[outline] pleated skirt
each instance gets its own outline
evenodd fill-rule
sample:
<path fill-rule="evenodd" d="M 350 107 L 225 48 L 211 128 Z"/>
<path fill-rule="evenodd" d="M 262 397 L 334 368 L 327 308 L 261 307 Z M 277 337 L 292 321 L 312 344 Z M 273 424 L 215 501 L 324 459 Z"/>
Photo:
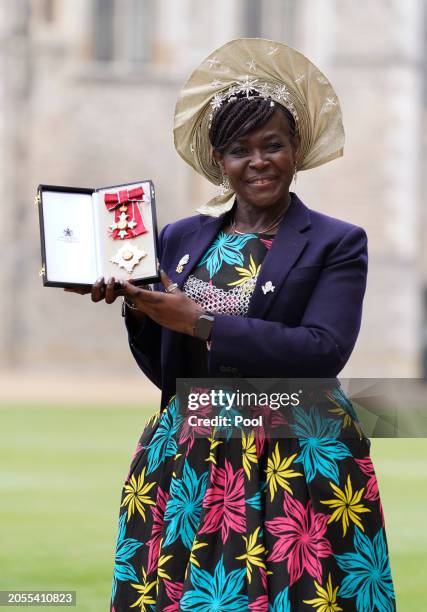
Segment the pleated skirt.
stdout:
<path fill-rule="evenodd" d="M 339 435 L 315 437 L 317 415 L 315 406 L 301 418 L 298 436 L 273 438 L 248 431 L 240 437 L 220 437 L 210 428 L 203 430 L 183 426 L 178 399 L 174 396 L 166 407 L 149 419 L 140 438 L 122 491 L 110 611 L 203 612 L 288 612 L 292 611 L 345 612 L 393 612 L 396 607 L 383 514 L 376 475 L 370 456 L 370 443 L 342 396 L 329 397 L 332 418 L 339 424 Z"/>

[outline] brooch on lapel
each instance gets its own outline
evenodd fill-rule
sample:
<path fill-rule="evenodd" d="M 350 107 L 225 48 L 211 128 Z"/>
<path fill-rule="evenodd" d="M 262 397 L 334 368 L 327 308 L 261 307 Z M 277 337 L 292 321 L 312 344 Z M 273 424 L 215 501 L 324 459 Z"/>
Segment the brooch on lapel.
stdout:
<path fill-rule="evenodd" d="M 184 266 L 188 263 L 189 259 L 189 254 L 185 254 L 179 261 L 177 266 L 176 268 L 176 272 L 181 273 L 183 272 Z"/>
<path fill-rule="evenodd" d="M 269 292 L 274 292 L 275 288 L 275 287 L 272 282 L 272 281 L 269 280 L 261 287 L 264 294 L 265 295 Z"/>

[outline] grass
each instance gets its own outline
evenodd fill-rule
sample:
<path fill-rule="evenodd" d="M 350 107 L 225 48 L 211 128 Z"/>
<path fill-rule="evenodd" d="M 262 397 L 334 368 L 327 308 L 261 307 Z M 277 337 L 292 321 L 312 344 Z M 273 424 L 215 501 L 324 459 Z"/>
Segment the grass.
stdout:
<path fill-rule="evenodd" d="M 385 523 L 389 549 L 391 566 L 399 612 L 418 612 L 425 609 L 425 579 L 427 572 L 427 474 L 426 466 L 427 450 L 427 439 L 372 439 L 371 455 L 379 483 L 379 487 L 385 516 Z"/>
<path fill-rule="evenodd" d="M 0 589 L 64 589 L 77 591 L 77 610 L 87 612 L 108 610 L 117 524 L 121 490 L 133 451 L 146 418 L 154 411 L 155 407 L 140 409 L 125 407 L 77 407 L 70 406 L 56 408 L 16 407 L 0 410 L 2 438 L 0 452 L 0 500 L 1 508 Z M 65 608 L 49 607 L 53 611 Z"/>
<path fill-rule="evenodd" d="M 77 610 L 83 612 L 99 612 L 108 610 L 118 514 L 121 489 L 137 439 L 146 419 L 155 410 L 155 406 L 133 408 L 126 406 L 65 406 L 51 407 L 18 406 L 0 408 L 1 430 L 0 461 L 0 568 L 0 589 L 77 590 Z M 425 591 L 424 577 L 427 573 L 427 539 L 426 518 L 427 496 L 427 471 L 425 467 L 427 439 L 380 440 L 373 438 L 371 452 L 378 479 L 385 513 L 388 542 L 399 612 L 410 612 L 424 609 Z M 53 612 L 64 608 L 50 607 Z"/>

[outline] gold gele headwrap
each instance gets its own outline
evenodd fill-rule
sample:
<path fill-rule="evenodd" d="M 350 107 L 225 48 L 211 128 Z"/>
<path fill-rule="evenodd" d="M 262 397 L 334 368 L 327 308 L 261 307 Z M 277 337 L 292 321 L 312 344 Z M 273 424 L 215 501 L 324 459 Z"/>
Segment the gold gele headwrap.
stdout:
<path fill-rule="evenodd" d="M 208 136 L 213 114 L 229 97 L 238 92 L 248 95 L 250 91 L 256 90 L 261 96 L 281 104 L 289 110 L 295 118 L 301 142 L 296 167 L 298 171 L 316 167 L 343 155 L 344 135 L 340 105 L 333 87 L 321 71 L 300 52 L 280 42 L 257 38 L 240 38 L 229 42 L 214 51 L 194 70 L 180 92 L 175 109 L 174 126 L 174 141 L 177 152 L 192 167 L 215 185 L 221 185 L 222 177 L 219 165 L 213 157 L 213 149 Z M 233 191 L 229 190 L 225 194 L 215 197 L 197 210 L 204 214 L 218 216 L 232 208 Z"/>

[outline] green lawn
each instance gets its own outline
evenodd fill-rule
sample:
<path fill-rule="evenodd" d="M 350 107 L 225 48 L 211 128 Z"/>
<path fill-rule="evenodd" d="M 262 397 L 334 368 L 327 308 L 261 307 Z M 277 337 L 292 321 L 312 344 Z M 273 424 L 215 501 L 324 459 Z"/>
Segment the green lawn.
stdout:
<path fill-rule="evenodd" d="M 0 553 L 0 589 L 68 589 L 77 591 L 77 610 L 84 612 L 100 612 L 108 610 L 118 514 L 122 485 L 144 421 L 156 408 L 134 409 L 127 407 L 70 407 L 53 408 L 17 407 L 0 409 L 1 427 L 0 468 L 0 516 L 1 520 Z M 53 612 L 65 608 L 49 607 Z"/>
<path fill-rule="evenodd" d="M 136 442 L 145 421 L 156 408 L 102 407 L 0 407 L 1 444 L 0 449 L 0 589 L 65 589 L 77 591 L 77 610 L 83 612 L 102 612 L 108 610 L 117 521 L 121 489 Z M 427 573 L 427 440 L 416 439 L 388 440 L 374 439 L 371 452 L 379 481 L 385 514 L 392 569 L 400 612 L 418 612 L 425 609 L 425 577 Z M 65 608 L 51 607 L 52 612 Z"/>

